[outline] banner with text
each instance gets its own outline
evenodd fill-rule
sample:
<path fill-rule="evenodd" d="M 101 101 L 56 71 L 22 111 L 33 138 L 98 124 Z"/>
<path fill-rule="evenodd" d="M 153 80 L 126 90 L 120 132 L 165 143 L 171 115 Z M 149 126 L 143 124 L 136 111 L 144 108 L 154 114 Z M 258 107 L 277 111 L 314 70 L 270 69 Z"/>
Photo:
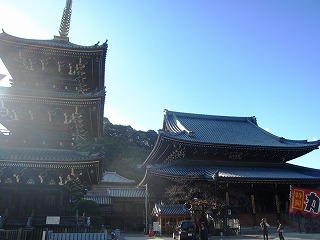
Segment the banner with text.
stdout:
<path fill-rule="evenodd" d="M 299 215 L 316 217 L 320 216 L 319 212 L 320 196 L 320 191 L 318 190 L 304 189 L 303 188 L 291 187 L 290 208 L 290 213 L 299 214 Z"/>

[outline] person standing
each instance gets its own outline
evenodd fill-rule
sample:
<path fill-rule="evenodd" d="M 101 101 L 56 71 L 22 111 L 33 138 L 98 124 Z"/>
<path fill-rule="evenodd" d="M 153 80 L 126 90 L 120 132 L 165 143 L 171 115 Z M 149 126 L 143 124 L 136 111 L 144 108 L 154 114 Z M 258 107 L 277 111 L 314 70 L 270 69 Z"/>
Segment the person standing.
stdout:
<path fill-rule="evenodd" d="M 280 221 L 278 221 L 278 230 L 277 228 L 279 238 L 280 240 L 284 240 L 283 234 L 284 228 Z"/>
<path fill-rule="evenodd" d="M 200 231 L 200 235 L 199 233 L 200 237 L 200 240 L 208 240 L 208 230 L 203 222 L 201 224 Z"/>
<path fill-rule="evenodd" d="M 263 232 L 263 238 L 264 240 L 268 240 L 268 227 L 271 226 L 267 223 L 267 219 L 265 218 L 264 217 L 261 221 L 260 225 Z"/>

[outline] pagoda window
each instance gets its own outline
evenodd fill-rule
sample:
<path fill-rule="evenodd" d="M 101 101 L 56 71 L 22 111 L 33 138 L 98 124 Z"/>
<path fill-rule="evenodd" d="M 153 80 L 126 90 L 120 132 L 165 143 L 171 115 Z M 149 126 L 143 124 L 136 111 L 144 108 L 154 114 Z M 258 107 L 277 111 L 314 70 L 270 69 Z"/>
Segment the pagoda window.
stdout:
<path fill-rule="evenodd" d="M 51 58 L 47 60 L 46 69 L 49 73 L 50 72 L 56 73 L 58 70 L 58 65 L 56 60 L 52 58 Z"/>
<path fill-rule="evenodd" d="M 49 180 L 48 185 L 56 185 L 56 183 L 54 179 L 50 179 L 50 182 Z"/>
<path fill-rule="evenodd" d="M 6 178 L 4 182 L 5 183 L 10 184 L 14 183 L 13 182 L 12 178 Z"/>
<path fill-rule="evenodd" d="M 68 88 L 68 86 L 65 86 L 65 90 L 69 89 Z"/>
<path fill-rule="evenodd" d="M 35 184 L 35 182 L 33 178 L 29 178 L 26 183 L 27 184 Z"/>
<path fill-rule="evenodd" d="M 54 90 L 56 87 L 56 85 L 53 85 Z"/>
<path fill-rule="evenodd" d="M 57 108 L 50 112 L 48 112 L 49 120 L 51 122 L 57 123 L 61 123 L 64 122 L 65 118 L 64 114 L 60 108 Z"/>
<path fill-rule="evenodd" d="M 44 145 L 46 145 L 46 141 L 43 140 L 42 143 Z"/>
<path fill-rule="evenodd" d="M 48 120 L 48 112 L 46 108 L 45 107 L 41 107 L 37 109 L 33 112 L 33 120 L 36 120 L 40 125 L 40 123 L 44 123 L 48 122 L 49 118 Z"/>

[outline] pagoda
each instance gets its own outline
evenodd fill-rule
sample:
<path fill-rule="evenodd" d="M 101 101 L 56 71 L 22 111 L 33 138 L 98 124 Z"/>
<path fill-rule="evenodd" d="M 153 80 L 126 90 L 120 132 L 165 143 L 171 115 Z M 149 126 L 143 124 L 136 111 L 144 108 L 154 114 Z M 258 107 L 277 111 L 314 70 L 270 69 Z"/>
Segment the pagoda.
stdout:
<path fill-rule="evenodd" d="M 70 25 L 72 0 L 67 0 L 60 26 L 59 35 L 50 40 L 25 39 L 10 35 L 4 31 L 0 35 L 0 57 L 11 76 L 10 87 L 0 87 L 0 122 L 3 128 L 0 134 L 0 216 L 6 216 L 25 217 L 30 215 L 32 211 L 35 215 L 58 216 L 69 214 L 71 192 L 76 191 L 82 191 L 86 186 L 99 183 L 102 172 L 102 155 L 97 152 L 81 152 L 76 148 L 79 141 L 101 137 L 103 132 L 103 124 L 105 93 L 104 79 L 105 73 L 105 61 L 107 50 L 107 42 L 90 46 L 82 46 L 70 42 L 68 35 Z"/>
<path fill-rule="evenodd" d="M 292 140 L 274 135 L 258 126 L 257 119 L 253 117 L 242 117 L 220 116 L 177 112 L 165 110 L 162 129 L 158 132 L 158 138 L 155 146 L 141 167 L 145 172 L 145 176 L 140 183 L 141 186 L 148 184 L 148 188 L 154 193 L 158 201 L 164 201 L 163 196 L 167 186 L 175 183 L 174 179 L 183 179 L 208 183 L 212 183 L 212 189 L 216 189 L 216 201 L 222 200 L 227 207 L 228 217 L 235 217 L 239 219 L 242 226 L 257 226 L 261 218 L 267 217 L 270 224 L 276 226 L 278 219 L 288 214 L 290 186 L 294 185 L 313 189 L 320 187 L 320 170 L 290 164 L 289 161 L 297 158 L 319 148 L 320 141 Z M 240 204 L 238 196 L 242 196 L 241 201 L 248 202 L 246 206 Z"/>

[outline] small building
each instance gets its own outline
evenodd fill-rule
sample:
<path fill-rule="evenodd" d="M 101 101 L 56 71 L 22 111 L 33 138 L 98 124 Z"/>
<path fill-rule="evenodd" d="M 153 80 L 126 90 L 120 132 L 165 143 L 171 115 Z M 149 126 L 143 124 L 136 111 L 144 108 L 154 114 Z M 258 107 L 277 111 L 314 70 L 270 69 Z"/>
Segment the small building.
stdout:
<path fill-rule="evenodd" d="M 159 231 L 160 235 L 163 234 L 171 234 L 173 233 L 173 229 L 176 225 L 178 222 L 186 220 L 191 220 L 192 217 L 190 212 L 188 208 L 184 205 L 175 205 L 159 204 L 155 204 L 154 208 L 153 209 L 152 214 L 155 218 L 156 222 L 159 223 L 160 230 Z"/>
<path fill-rule="evenodd" d="M 145 227 L 146 215 L 146 209 L 149 217 L 149 212 L 154 203 L 154 200 L 144 187 L 138 188 L 135 181 L 123 177 L 114 172 L 103 172 L 102 179 L 98 184 L 93 185 L 91 189 L 87 193 L 83 198 L 92 200 L 99 204 L 103 217 L 103 224 L 109 229 L 119 229 L 127 231 L 143 231 Z M 152 219 L 146 219 L 150 222 Z"/>

